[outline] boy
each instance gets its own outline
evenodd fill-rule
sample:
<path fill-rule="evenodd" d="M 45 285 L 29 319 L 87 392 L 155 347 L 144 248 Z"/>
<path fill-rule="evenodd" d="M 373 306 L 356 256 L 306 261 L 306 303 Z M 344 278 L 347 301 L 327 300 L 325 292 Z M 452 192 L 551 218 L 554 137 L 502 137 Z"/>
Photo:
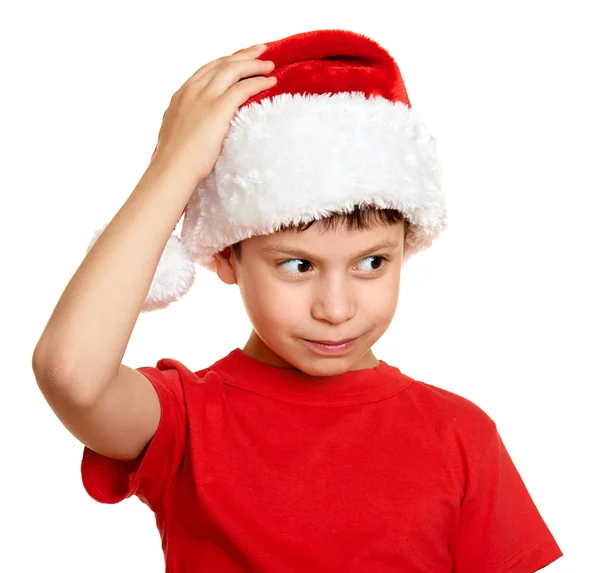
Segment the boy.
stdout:
<path fill-rule="evenodd" d="M 492 421 L 480 408 L 462 397 L 413 379 L 373 355 L 371 348 L 391 323 L 398 299 L 402 263 L 432 243 L 446 225 L 433 139 L 412 111 L 398 67 L 386 51 L 366 37 L 337 29 L 300 34 L 216 60 L 199 69 L 171 99 L 151 164 L 125 204 L 95 242 L 59 302 L 34 352 L 33 367 L 41 390 L 60 419 L 83 444 L 82 479 L 88 494 L 102 503 L 115 503 L 135 494 L 154 511 L 162 539 L 167 572 L 318 572 L 533 573 L 563 555 L 528 493 Z M 129 368 L 120 363 L 138 314 L 167 306 L 185 294 L 194 280 L 194 262 L 215 271 L 226 284 L 237 284 L 254 329 L 246 345 L 196 373 L 175 360 L 162 358 L 155 367 Z M 169 236 L 185 209 L 182 237 Z"/>

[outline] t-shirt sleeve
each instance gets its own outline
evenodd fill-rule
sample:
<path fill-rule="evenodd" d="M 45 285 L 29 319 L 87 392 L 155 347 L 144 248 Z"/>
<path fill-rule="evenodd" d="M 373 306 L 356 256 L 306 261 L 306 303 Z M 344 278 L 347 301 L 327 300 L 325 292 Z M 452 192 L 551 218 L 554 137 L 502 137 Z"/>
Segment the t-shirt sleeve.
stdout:
<path fill-rule="evenodd" d="M 177 369 L 161 369 L 150 367 L 141 367 L 136 370 L 143 374 L 150 381 L 158 395 L 161 410 L 159 424 L 155 433 L 137 459 L 130 461 L 121 461 L 104 456 L 85 446 L 81 466 L 82 482 L 86 491 L 92 498 L 101 503 L 113 504 L 121 501 L 135 494 L 155 512 L 159 512 L 164 505 L 165 499 L 173 485 L 181 465 L 186 443 L 187 416 L 181 378 Z"/>
<path fill-rule="evenodd" d="M 532 573 L 543 568 L 563 555 L 557 543 L 543 520 L 494 425 L 493 436 L 474 471 L 475 477 L 468 482 L 462 503 L 457 535 L 453 550 L 454 573 Z"/>

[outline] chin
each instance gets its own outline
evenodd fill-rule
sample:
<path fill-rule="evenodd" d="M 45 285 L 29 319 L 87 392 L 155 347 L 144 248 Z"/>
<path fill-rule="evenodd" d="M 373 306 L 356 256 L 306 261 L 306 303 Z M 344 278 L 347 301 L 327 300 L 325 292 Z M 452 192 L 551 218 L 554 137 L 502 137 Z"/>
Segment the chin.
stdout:
<path fill-rule="evenodd" d="M 333 376 L 342 374 L 350 370 L 350 365 L 345 361 L 343 362 L 339 361 L 331 360 L 329 364 L 325 364 L 321 366 L 317 365 L 313 365 L 310 372 L 305 372 L 313 376 Z"/>
<path fill-rule="evenodd" d="M 314 356 L 303 353 L 300 357 L 298 353 L 291 355 L 287 361 L 293 366 L 299 370 L 311 376 L 319 377 L 320 376 L 329 376 L 338 375 L 350 370 L 355 361 L 352 354 L 338 357 L 324 357 Z"/>

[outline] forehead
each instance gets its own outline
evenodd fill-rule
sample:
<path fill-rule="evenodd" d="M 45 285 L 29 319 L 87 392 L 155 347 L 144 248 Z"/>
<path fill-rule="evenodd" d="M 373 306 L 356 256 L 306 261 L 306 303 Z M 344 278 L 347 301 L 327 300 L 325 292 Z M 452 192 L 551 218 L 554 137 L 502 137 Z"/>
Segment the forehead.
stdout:
<path fill-rule="evenodd" d="M 308 254 L 313 253 L 323 258 L 334 258 L 342 256 L 348 256 L 385 243 L 388 249 L 402 246 L 404 235 L 404 222 L 392 224 L 375 223 L 365 229 L 348 229 L 344 222 L 327 229 L 316 222 L 306 230 L 299 231 L 294 229 L 279 231 L 266 235 L 254 236 L 244 242 L 244 249 L 259 254 L 267 254 L 280 250 L 288 249 L 304 251 Z"/>

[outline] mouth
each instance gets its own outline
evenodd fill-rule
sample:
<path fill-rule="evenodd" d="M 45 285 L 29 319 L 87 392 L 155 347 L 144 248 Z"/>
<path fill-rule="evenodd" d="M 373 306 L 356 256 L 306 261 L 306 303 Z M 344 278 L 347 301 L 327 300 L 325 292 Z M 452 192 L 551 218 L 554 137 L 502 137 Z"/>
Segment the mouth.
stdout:
<path fill-rule="evenodd" d="M 355 340 L 355 338 L 348 338 L 350 339 L 346 339 L 338 341 L 334 341 L 314 340 L 307 340 L 310 342 L 316 343 L 329 346 L 335 346 L 347 343 L 353 340 Z"/>
<path fill-rule="evenodd" d="M 303 340 L 308 343 L 311 348 L 320 354 L 335 355 L 343 354 L 350 350 L 354 345 L 358 337 L 354 338 L 335 341 L 319 341 L 304 339 Z"/>

